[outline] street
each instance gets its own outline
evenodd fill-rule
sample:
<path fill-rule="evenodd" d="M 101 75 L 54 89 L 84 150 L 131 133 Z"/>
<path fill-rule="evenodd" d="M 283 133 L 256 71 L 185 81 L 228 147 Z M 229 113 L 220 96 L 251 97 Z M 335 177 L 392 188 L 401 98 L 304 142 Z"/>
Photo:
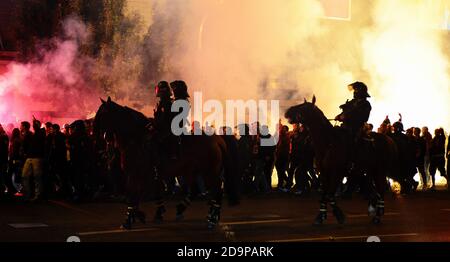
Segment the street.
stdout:
<path fill-rule="evenodd" d="M 419 192 L 406 196 L 386 194 L 386 211 L 381 225 L 372 225 L 367 213 L 367 202 L 357 194 L 350 200 L 339 199 L 338 203 L 347 215 L 347 222 L 339 226 L 330 210 L 327 223 L 321 226 L 313 226 L 312 222 L 317 214 L 319 197 L 315 193 L 305 197 L 277 193 L 244 197 L 240 206 L 229 207 L 225 204 L 222 213 L 221 223 L 216 230 L 207 230 L 206 217 L 208 209 L 207 202 L 199 200 L 193 201 L 192 206 L 185 212 L 185 221 L 175 222 L 175 200 L 170 200 L 166 203 L 168 211 L 162 224 L 154 224 L 151 220 L 155 207 L 153 203 L 145 203 L 141 209 L 147 213 L 148 220 L 146 225 L 136 223 L 134 228 L 130 231 L 121 230 L 119 227 L 124 218 L 125 204 L 102 202 L 78 204 L 61 201 L 49 201 L 33 204 L 4 202 L 0 203 L 0 242 L 64 242 L 71 236 L 76 236 L 83 242 L 221 242 L 229 241 L 248 242 L 317 242 L 344 241 L 358 242 L 367 241 L 368 236 L 378 236 L 382 242 L 450 241 L 450 195 L 447 191 Z"/>

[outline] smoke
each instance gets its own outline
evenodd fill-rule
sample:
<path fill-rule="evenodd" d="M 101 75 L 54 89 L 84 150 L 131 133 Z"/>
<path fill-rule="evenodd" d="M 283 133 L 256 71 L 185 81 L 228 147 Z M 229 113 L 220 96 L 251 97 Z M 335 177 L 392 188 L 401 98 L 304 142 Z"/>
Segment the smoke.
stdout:
<path fill-rule="evenodd" d="M 449 83 L 448 56 L 443 36 L 447 35 L 439 27 L 443 22 L 445 12 L 450 10 L 448 1 L 388 0 L 362 1 L 352 0 L 351 20 L 332 20 L 325 17 L 326 5 L 337 1 L 330 0 L 140 0 L 142 7 L 131 9 L 141 11 L 142 20 L 132 12 L 128 13 L 111 48 L 105 48 L 96 60 L 82 54 L 83 43 L 90 39 L 88 27 L 73 17 L 66 21 L 63 35 L 50 40 L 37 59 L 25 64 L 13 63 L 5 75 L 0 76 L 0 121 L 7 119 L 30 119 L 30 112 L 38 108 L 82 118 L 96 110 L 98 97 L 110 95 L 119 102 L 138 109 L 151 116 L 155 100 L 151 89 L 161 80 L 173 81 L 180 78 L 188 83 L 190 93 L 201 90 L 204 99 L 276 99 L 281 101 L 282 110 L 316 94 L 319 106 L 328 117 L 332 118 L 339 113 L 339 105 L 352 97 L 346 86 L 354 81 L 362 81 L 368 84 L 373 108 L 371 120 L 377 127 L 388 113 L 394 121 L 397 115 L 402 112 L 406 126 L 428 125 L 432 128 L 442 125 L 449 126 Z"/>
<path fill-rule="evenodd" d="M 158 68 L 163 68 L 160 75 L 167 79 L 185 79 L 191 90 L 203 91 L 204 99 L 280 99 L 283 108 L 303 101 L 304 96 L 309 99 L 315 94 L 319 105 L 328 117 L 332 118 L 339 113 L 339 105 L 352 97 L 346 86 L 356 80 L 368 83 L 373 105 L 371 121 L 377 126 L 388 113 L 394 121 L 402 112 L 406 126 L 417 126 L 428 125 L 432 127 L 449 124 L 448 109 L 449 93 L 448 60 L 442 45 L 443 30 L 438 29 L 447 8 L 446 1 L 416 1 L 402 0 L 352 1 L 351 19 L 339 21 L 324 18 L 324 4 L 332 4 L 337 1 L 317 0 L 286 0 L 281 2 L 276 0 L 189 0 L 161 0 L 155 2 L 150 31 L 157 32 L 149 37 L 157 38 L 162 47 L 155 50 L 164 55 Z"/>
<path fill-rule="evenodd" d="M 396 122 L 398 113 L 402 113 L 405 126 L 423 126 L 428 125 L 433 128 L 445 125 L 446 128 L 450 127 L 450 113 L 449 109 L 450 93 L 449 63 L 444 44 L 443 37 L 449 35 L 443 30 L 445 12 L 449 10 L 449 1 L 418 1 L 402 0 L 398 1 L 378 0 L 373 10 L 374 24 L 364 32 L 362 45 L 364 52 L 363 60 L 365 69 L 370 73 L 371 86 L 375 87 L 372 91 L 374 111 L 372 115 L 372 121 L 379 124 L 388 113 Z"/>
<path fill-rule="evenodd" d="M 85 25 L 75 18 L 69 18 L 64 22 L 62 35 L 41 43 L 39 52 L 34 60 L 27 63 L 21 63 L 15 62 L 10 64 L 6 73 L 0 77 L 0 122 L 14 122 L 31 119 L 33 115 L 45 121 L 53 119 L 65 120 L 79 118 L 86 118 L 88 113 L 94 108 L 97 103 L 99 90 L 89 77 L 95 61 L 79 53 L 80 45 L 88 40 L 90 35 Z"/>
<path fill-rule="evenodd" d="M 319 96 L 319 105 L 327 105 L 325 110 L 332 105 L 338 107 L 339 103 L 337 98 L 344 99 L 346 88 L 341 92 L 334 92 L 334 97 L 330 93 L 330 89 L 335 89 L 337 85 L 345 87 L 352 79 L 351 73 L 342 69 L 339 61 L 332 60 L 334 42 L 326 37 L 333 34 L 323 22 L 324 11 L 321 3 L 315 0 L 286 0 L 281 2 L 276 0 L 248 0 L 244 1 L 232 0 L 168 0 L 156 2 L 153 14 L 151 32 L 158 32 L 158 38 L 165 43 L 160 53 L 165 53 L 162 67 L 166 69 L 162 75 L 169 80 L 185 79 L 191 91 L 202 91 L 204 99 L 218 99 L 223 101 L 227 99 L 281 99 L 284 107 L 303 101 L 304 97 L 311 98 L 313 93 Z"/>

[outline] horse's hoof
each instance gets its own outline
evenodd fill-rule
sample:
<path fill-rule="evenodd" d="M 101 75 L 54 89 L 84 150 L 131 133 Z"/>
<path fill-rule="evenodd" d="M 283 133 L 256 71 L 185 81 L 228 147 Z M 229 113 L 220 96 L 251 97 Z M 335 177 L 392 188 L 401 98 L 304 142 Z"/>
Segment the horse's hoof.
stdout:
<path fill-rule="evenodd" d="M 137 211 L 135 215 L 136 217 L 139 221 L 140 222 L 143 224 L 146 224 L 146 214 L 144 212 L 140 211 Z"/>
<path fill-rule="evenodd" d="M 369 205 L 368 210 L 368 215 L 371 216 L 375 216 L 376 214 L 376 209 L 373 205 Z"/>
<path fill-rule="evenodd" d="M 372 223 L 375 225 L 379 225 L 381 222 L 381 218 L 379 216 L 375 216 L 374 218 L 373 216 Z"/>
<path fill-rule="evenodd" d="M 132 225 L 128 223 L 125 223 L 121 225 L 120 228 L 120 229 L 125 230 L 131 230 L 132 229 Z"/>
<path fill-rule="evenodd" d="M 184 215 L 182 214 L 177 214 L 176 217 L 176 221 L 179 222 L 184 220 Z"/>
<path fill-rule="evenodd" d="M 322 225 L 326 219 L 326 215 L 322 214 L 319 214 L 314 221 L 313 225 L 318 226 Z"/>
<path fill-rule="evenodd" d="M 217 224 L 212 222 L 208 222 L 208 229 L 210 230 L 214 230 L 216 228 Z"/>
<path fill-rule="evenodd" d="M 340 224 L 344 224 L 346 219 L 344 213 L 338 208 L 337 208 L 333 210 L 333 213 L 336 218 L 338 223 Z"/>

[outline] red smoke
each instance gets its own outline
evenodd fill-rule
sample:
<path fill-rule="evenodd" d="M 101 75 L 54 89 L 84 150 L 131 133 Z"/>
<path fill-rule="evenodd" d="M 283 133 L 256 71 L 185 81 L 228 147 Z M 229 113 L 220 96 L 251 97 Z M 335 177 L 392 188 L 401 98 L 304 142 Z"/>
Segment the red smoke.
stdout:
<path fill-rule="evenodd" d="M 59 37 L 48 40 L 47 46 L 51 46 L 51 48 L 42 49 L 33 60 L 27 63 L 14 62 L 9 65 L 7 70 L 0 78 L 0 123 L 14 123 L 25 120 L 30 120 L 34 114 L 43 121 L 52 121 L 62 124 L 67 121 L 77 118 L 86 118 L 89 113 L 94 112 L 98 103 L 98 89 L 95 83 L 90 79 L 92 74 L 89 70 L 93 69 L 94 60 L 80 54 L 79 50 L 80 44 L 89 39 L 89 34 L 84 24 L 77 19 L 71 18 L 65 21 L 63 28 L 63 34 Z"/>

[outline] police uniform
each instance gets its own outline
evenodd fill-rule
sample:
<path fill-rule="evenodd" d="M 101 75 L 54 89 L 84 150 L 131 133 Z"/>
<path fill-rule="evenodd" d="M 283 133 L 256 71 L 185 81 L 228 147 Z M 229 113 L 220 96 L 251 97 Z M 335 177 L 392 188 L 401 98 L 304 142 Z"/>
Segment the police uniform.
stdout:
<path fill-rule="evenodd" d="M 354 90 L 354 99 L 351 100 L 340 106 L 343 112 L 335 118 L 337 119 L 335 120 L 343 122 L 343 127 L 347 129 L 351 132 L 352 137 L 355 138 L 359 133 L 364 124 L 368 121 L 370 114 L 372 108 L 370 102 L 366 99 L 370 97 L 368 93 L 367 87 L 364 83 L 360 82 L 356 82 L 348 86 Z"/>

